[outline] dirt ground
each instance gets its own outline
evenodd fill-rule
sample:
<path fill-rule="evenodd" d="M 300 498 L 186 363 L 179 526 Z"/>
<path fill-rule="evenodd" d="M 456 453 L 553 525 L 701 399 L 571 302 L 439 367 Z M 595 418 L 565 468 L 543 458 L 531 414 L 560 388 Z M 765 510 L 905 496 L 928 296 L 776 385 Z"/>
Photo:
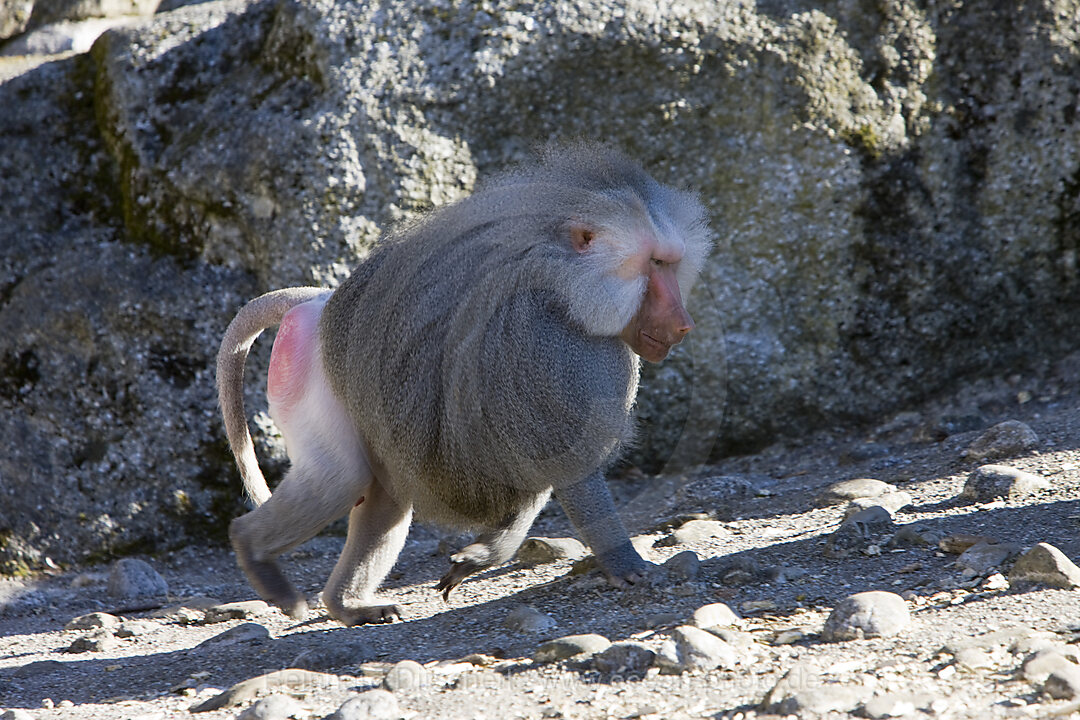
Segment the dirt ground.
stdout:
<path fill-rule="evenodd" d="M 712 535 L 647 550 L 656 564 L 690 549 L 702 562 L 688 579 L 658 568 L 649 587 L 610 589 L 595 571 L 575 573 L 568 559 L 525 568 L 516 561 L 470 579 L 445 603 L 432 588 L 447 565 L 446 555 L 467 539 L 416 526 L 383 594 L 404 608 L 401 623 L 348 628 L 328 619 L 318 603 L 297 623 L 271 608 L 230 620 L 207 622 L 205 604 L 183 599 L 203 595 L 221 603 L 256 599 L 226 548 L 192 547 L 146 560 L 166 578 L 170 597 L 157 601 L 117 601 L 106 593 L 107 566 L 64 569 L 38 578 L 0 580 L 0 707 L 38 718 L 233 718 L 267 692 L 287 693 L 299 702 L 290 712 L 300 718 L 322 718 L 362 691 L 382 686 L 389 665 L 409 659 L 427 666 L 417 681 L 394 690 L 401 718 L 747 718 L 789 714 L 800 717 L 1039 718 L 1080 713 L 1076 699 L 1054 699 L 1020 670 L 1028 654 L 1049 642 L 1067 655 L 1080 649 L 1080 591 L 1009 585 L 1009 560 L 984 572 L 964 572 L 938 543 L 967 533 L 1026 548 L 1043 541 L 1080 561 L 1080 388 L 1068 364 L 1053 371 L 979 381 L 915 410 L 883 419 L 876 429 L 824 432 L 679 475 L 648 477 L 632 470 L 611 481 L 625 519 L 641 547 L 666 539 L 683 520 L 708 517 L 723 523 Z M 702 605 L 723 601 L 743 617 L 736 629 L 744 642 L 736 665 L 671 674 L 650 666 L 603 672 L 588 657 L 542 663 L 531 660 L 541 642 L 564 635 L 594 633 L 656 649 Z M 912 496 L 910 504 L 893 513 L 896 527 L 844 557 L 829 556 L 827 543 L 844 518 L 845 504 L 822 505 L 817 498 L 827 486 L 852 478 L 877 478 Z M 819 635 L 832 608 L 849 594 L 882 589 L 904 597 L 912 619 L 898 634 L 828 643 Z M 1044 477 L 1051 487 L 1021 497 L 972 504 L 958 497 L 971 471 L 985 462 L 1009 465 Z M 331 534 L 317 538 L 286 557 L 287 572 L 314 600 L 336 558 L 343 538 Z M 1039 436 L 1034 449 L 983 461 L 967 459 L 963 452 L 988 428 L 1003 420 L 1022 420 Z M 247 679 L 294 666 L 320 671 L 320 676 L 297 676 L 293 685 L 248 696 L 222 709 L 195 714 L 188 709 Z M 108 630 L 100 650 L 69 651 L 88 631 L 63 629 L 72 617 L 103 610 L 129 621 L 130 638 Z M 573 534 L 560 509 L 552 504 L 539 517 L 532 535 L 562 537 Z M 523 604 L 549 617 L 534 627 L 507 626 L 508 616 Z M 797 697 L 786 703 L 762 703 L 785 674 Z"/>

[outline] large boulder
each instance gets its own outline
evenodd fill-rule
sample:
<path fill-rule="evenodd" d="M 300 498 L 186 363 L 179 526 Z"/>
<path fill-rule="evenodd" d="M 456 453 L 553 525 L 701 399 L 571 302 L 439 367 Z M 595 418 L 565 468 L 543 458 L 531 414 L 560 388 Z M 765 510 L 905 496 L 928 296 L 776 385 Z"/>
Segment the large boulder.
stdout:
<path fill-rule="evenodd" d="M 557 137 L 599 137 L 624 147 L 663 181 L 697 188 L 711 212 L 718 245 L 689 304 L 699 327 L 665 365 L 647 368 L 639 404 L 643 433 L 634 459 L 652 466 L 692 463 L 832 422 L 866 420 L 940 390 L 957 377 L 1077 348 L 1069 329 L 1080 307 L 1077 279 L 1080 218 L 1080 145 L 1076 107 L 1080 83 L 1078 3 L 922 7 L 914 2 L 768 3 L 683 2 L 662 13 L 653 2 L 542 3 L 530 11 L 481 9 L 468 2 L 279 0 L 223 1 L 185 7 L 101 36 L 91 53 L 40 66 L 0 85 L 0 194 L 0 434 L 12 449 L 0 456 L 1 559 L 28 564 L 199 538 L 237 511 L 239 490 L 215 415 L 211 365 L 221 331 L 243 299 L 262 290 L 300 283 L 335 285 L 391 223 L 468 194 L 479 176 L 526 156 L 533 144 Z M 256 440 L 280 460 L 272 426 L 260 415 Z M 265 366 L 265 348 L 249 363 L 253 377 Z M 253 379 L 248 406 L 264 409 Z"/>

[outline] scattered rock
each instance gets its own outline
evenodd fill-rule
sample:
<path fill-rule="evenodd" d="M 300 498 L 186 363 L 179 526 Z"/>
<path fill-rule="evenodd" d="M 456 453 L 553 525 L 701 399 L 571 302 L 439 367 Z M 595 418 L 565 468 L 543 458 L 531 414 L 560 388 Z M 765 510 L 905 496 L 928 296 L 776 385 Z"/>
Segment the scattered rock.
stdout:
<path fill-rule="evenodd" d="M 1017 455 L 1037 447 L 1039 443 L 1039 438 L 1029 426 L 1022 422 L 1014 420 L 1010 420 L 994 425 L 977 438 L 964 452 L 964 457 L 970 460 L 985 460 Z"/>
<path fill-rule="evenodd" d="M 881 695 L 866 701 L 863 706 L 860 714 L 872 720 L 884 720 L 888 718 L 914 716 L 917 710 L 923 710 L 931 712 L 937 698 L 933 695 L 928 693 L 918 693 L 896 692 Z"/>
<path fill-rule="evenodd" d="M 783 584 L 800 579 L 806 576 L 807 572 L 804 568 L 793 566 L 776 566 L 765 569 L 764 575 L 767 582 L 778 584 Z"/>
<path fill-rule="evenodd" d="M 1080 587 L 1080 569 L 1056 547 L 1046 543 L 1039 543 L 1018 558 L 1008 576 L 1011 584 L 1025 583 L 1036 584 L 1065 589 L 1072 589 Z"/>
<path fill-rule="evenodd" d="M 657 663 L 663 672 L 676 673 L 698 670 L 706 671 L 716 668 L 733 669 L 739 661 L 739 655 L 734 647 L 719 637 L 697 627 L 689 626 L 679 626 L 673 631 L 671 640 L 665 642 L 657 658 Z"/>
<path fill-rule="evenodd" d="M 269 638 L 269 630 L 261 624 L 249 622 L 233 627 L 207 639 L 197 645 L 195 649 L 211 647 L 223 647 L 243 642 L 257 641 Z"/>
<path fill-rule="evenodd" d="M 992 544 L 998 543 L 996 539 L 985 536 L 962 534 L 956 534 L 944 537 L 938 543 L 938 548 L 943 552 L 951 554 L 961 554 L 973 546 L 981 543 Z"/>
<path fill-rule="evenodd" d="M 910 622 L 910 614 L 906 604 L 900 596 L 890 592 L 878 591 L 870 591 L 854 594 L 844 599 L 836 606 L 826 621 L 820 637 L 826 641 L 841 641 L 866 637 L 884 637 L 893 635 L 904 629 Z"/>
<path fill-rule="evenodd" d="M 516 555 L 518 562 L 526 566 L 531 566 L 563 560 L 578 560 L 588 555 L 588 550 L 581 542 L 574 538 L 529 537 L 522 543 Z"/>
<path fill-rule="evenodd" d="M 19 678 L 31 678 L 60 671 L 66 669 L 66 663 L 53 660 L 41 660 L 26 664 L 16 668 L 12 672 L 12 677 Z"/>
<path fill-rule="evenodd" d="M 384 687 L 393 692 L 417 690 L 429 682 L 429 674 L 426 668 L 418 662 L 411 660 L 403 660 L 394 664 L 386 674 L 383 680 Z"/>
<path fill-rule="evenodd" d="M 261 600 L 245 601 L 219 604 L 206 609 L 204 617 L 204 623 L 215 623 L 238 619 L 247 619 L 267 613 L 270 609 L 269 605 Z"/>
<path fill-rule="evenodd" d="M 845 517 L 849 517 L 861 511 L 871 507 L 882 507 L 892 515 L 913 502 L 912 496 L 905 491 L 896 490 L 876 496 L 864 498 L 857 498 L 850 501 L 845 509 Z"/>
<path fill-rule="evenodd" d="M 66 649 L 66 652 L 72 653 L 93 652 L 101 652 L 110 650 L 116 647 L 118 643 L 111 631 L 105 628 L 96 628 L 73 641 Z"/>
<path fill-rule="evenodd" d="M 120 623 L 120 619 L 113 615 L 102 612 L 95 612 L 76 617 L 69 621 L 65 626 L 64 630 L 87 630 L 97 628 L 112 628 Z"/>
<path fill-rule="evenodd" d="M 960 650 L 954 655 L 954 661 L 956 665 L 962 669 L 970 671 L 982 669 L 987 669 L 995 667 L 998 663 L 997 654 L 991 650 L 977 647 L 968 647 Z"/>
<path fill-rule="evenodd" d="M 210 608 L 222 604 L 219 599 L 203 596 L 193 596 L 184 599 L 177 603 L 151 611 L 148 616 L 152 618 L 158 618 L 188 624 L 202 621 L 205 616 L 205 612 Z"/>
<path fill-rule="evenodd" d="M 803 664 L 799 664 L 789 670 L 765 696 L 760 706 L 763 711 L 784 715 L 823 714 L 829 712 L 850 712 L 860 705 L 871 692 L 862 686 L 846 686 L 834 683 L 827 683 L 811 668 Z"/>
<path fill-rule="evenodd" d="M 113 631 L 114 635 L 119 638 L 128 638 L 146 635 L 160 630 L 161 626 L 157 623 L 145 620 L 125 620 L 118 625 Z"/>
<path fill-rule="evenodd" d="M 819 506 L 824 506 L 840 504 L 860 498 L 873 498 L 894 490 L 894 486 L 879 480 L 870 478 L 858 478 L 834 483 L 817 496 L 816 501 Z"/>
<path fill-rule="evenodd" d="M 691 622 L 693 626 L 703 629 L 715 627 L 727 627 L 737 625 L 741 622 L 741 618 L 728 606 L 723 603 L 713 603 L 699 607 L 694 611 Z"/>
<path fill-rule="evenodd" d="M 168 593 L 168 586 L 163 577 L 150 565 L 144 561 L 134 558 L 122 558 L 114 563 L 110 571 L 107 587 L 108 594 L 113 597 L 120 598 L 163 596 Z"/>
<path fill-rule="evenodd" d="M 645 627 L 652 629 L 668 626 L 673 626 L 679 624 L 681 620 L 680 614 L 669 612 L 651 613 L 645 620 Z"/>
<path fill-rule="evenodd" d="M 722 522 L 714 520 L 695 519 L 686 522 L 668 536 L 655 543 L 659 547 L 667 547 L 702 542 L 718 538 L 724 538 L 730 536 L 731 532 Z"/>
<path fill-rule="evenodd" d="M 1073 669 L 1080 669 L 1080 665 L 1078 665 L 1056 649 L 1044 649 L 1031 654 L 1023 662 L 1020 673 L 1024 679 L 1033 684 L 1040 684 L 1045 682 L 1051 674 L 1059 671 L 1066 673 Z"/>
<path fill-rule="evenodd" d="M 611 646 L 611 642 L 606 638 L 597 634 L 582 634 L 562 637 L 542 643 L 538 648 L 533 657 L 536 662 L 548 662 L 562 660 L 578 656 L 590 656 L 603 651 Z"/>
<path fill-rule="evenodd" d="M 747 600 L 740 604 L 740 609 L 744 615 L 748 615 L 753 614 L 771 611 L 777 609 L 777 604 L 772 599 L 764 599 L 762 600 Z"/>
<path fill-rule="evenodd" d="M 298 654 L 291 662 L 291 666 L 308 670 L 321 671 L 345 667 L 357 664 L 361 658 L 367 657 L 371 652 L 366 642 L 358 639 L 352 639 L 344 641 L 328 642 L 316 647 L 309 647 Z"/>
<path fill-rule="evenodd" d="M 873 506 L 860 511 L 844 520 L 836 531 L 830 535 L 826 543 L 825 552 L 826 556 L 834 558 L 844 558 L 855 552 L 865 551 L 869 546 L 885 544 L 885 536 L 893 532 L 895 525 L 889 512 L 881 507 Z"/>
<path fill-rule="evenodd" d="M 397 720 L 402 716 L 397 700 L 392 693 L 378 689 L 372 689 L 361 693 L 356 696 L 345 701 L 327 720 Z"/>
<path fill-rule="evenodd" d="M 1050 482 L 1043 477 L 1004 465 L 983 465 L 970 473 L 960 494 L 960 498 L 969 502 L 988 502 L 999 499 L 1014 500 L 1051 487 Z"/>
<path fill-rule="evenodd" d="M 238 715 L 237 720 L 285 720 L 296 717 L 303 717 L 304 709 L 297 700 L 287 695 L 273 694 L 258 701 Z"/>
<path fill-rule="evenodd" d="M 993 544 L 984 542 L 980 542 L 968 548 L 955 561 L 957 566 L 979 576 L 985 575 L 999 568 L 1008 561 L 1020 553 L 1023 547 L 1014 543 Z"/>
<path fill-rule="evenodd" d="M 1052 670 L 1042 686 L 1042 691 L 1053 699 L 1072 699 L 1080 697 L 1080 666 L 1070 663 L 1066 666 L 1061 666 Z"/>
<path fill-rule="evenodd" d="M 511 630 L 526 633 L 533 633 L 544 632 L 557 626 L 557 622 L 553 618 L 526 605 L 520 605 L 507 615 L 503 622 L 503 626 Z"/>
<path fill-rule="evenodd" d="M 595 655 L 593 659 L 594 666 L 602 673 L 622 673 L 636 675 L 643 675 L 648 668 L 652 666 L 657 655 L 652 649 L 641 643 L 633 641 L 620 641 L 612 644 L 605 650 Z"/>
<path fill-rule="evenodd" d="M 930 528 L 916 524 L 912 524 L 902 526 L 896 531 L 893 537 L 888 544 L 894 547 L 906 545 L 913 546 L 922 546 L 935 545 L 939 543 L 941 539 L 940 534 Z"/>
<path fill-rule="evenodd" d="M 686 550 L 675 555 L 670 558 L 663 564 L 670 574 L 676 578 L 684 580 L 692 580 L 696 579 L 700 571 L 701 562 L 696 553 L 690 550 Z"/>
<path fill-rule="evenodd" d="M 331 688 L 341 685 L 337 675 L 319 673 L 294 668 L 281 670 L 249 679 L 236 684 L 227 690 L 189 708 L 190 712 L 196 713 L 216 710 L 241 704 L 263 694 L 268 694 L 275 690 L 283 690 L 293 693 Z"/>

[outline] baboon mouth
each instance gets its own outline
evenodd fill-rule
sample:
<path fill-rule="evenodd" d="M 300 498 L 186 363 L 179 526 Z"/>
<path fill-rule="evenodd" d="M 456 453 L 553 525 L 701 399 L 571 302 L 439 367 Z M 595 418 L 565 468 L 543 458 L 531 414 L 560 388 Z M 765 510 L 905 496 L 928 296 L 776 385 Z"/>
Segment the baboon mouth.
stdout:
<path fill-rule="evenodd" d="M 654 346 L 665 351 L 669 351 L 674 344 L 665 342 L 664 342 L 641 330 L 641 336 L 645 339 L 646 343 Z"/>

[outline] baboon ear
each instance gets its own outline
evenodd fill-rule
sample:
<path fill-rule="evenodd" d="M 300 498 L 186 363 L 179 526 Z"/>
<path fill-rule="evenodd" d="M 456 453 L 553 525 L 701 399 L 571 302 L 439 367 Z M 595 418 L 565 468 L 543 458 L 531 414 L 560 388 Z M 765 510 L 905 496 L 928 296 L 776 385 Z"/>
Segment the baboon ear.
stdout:
<path fill-rule="evenodd" d="M 595 236 L 595 232 L 592 228 L 581 223 L 572 223 L 570 226 L 570 236 L 572 247 L 578 252 L 584 252 L 591 244 Z"/>

